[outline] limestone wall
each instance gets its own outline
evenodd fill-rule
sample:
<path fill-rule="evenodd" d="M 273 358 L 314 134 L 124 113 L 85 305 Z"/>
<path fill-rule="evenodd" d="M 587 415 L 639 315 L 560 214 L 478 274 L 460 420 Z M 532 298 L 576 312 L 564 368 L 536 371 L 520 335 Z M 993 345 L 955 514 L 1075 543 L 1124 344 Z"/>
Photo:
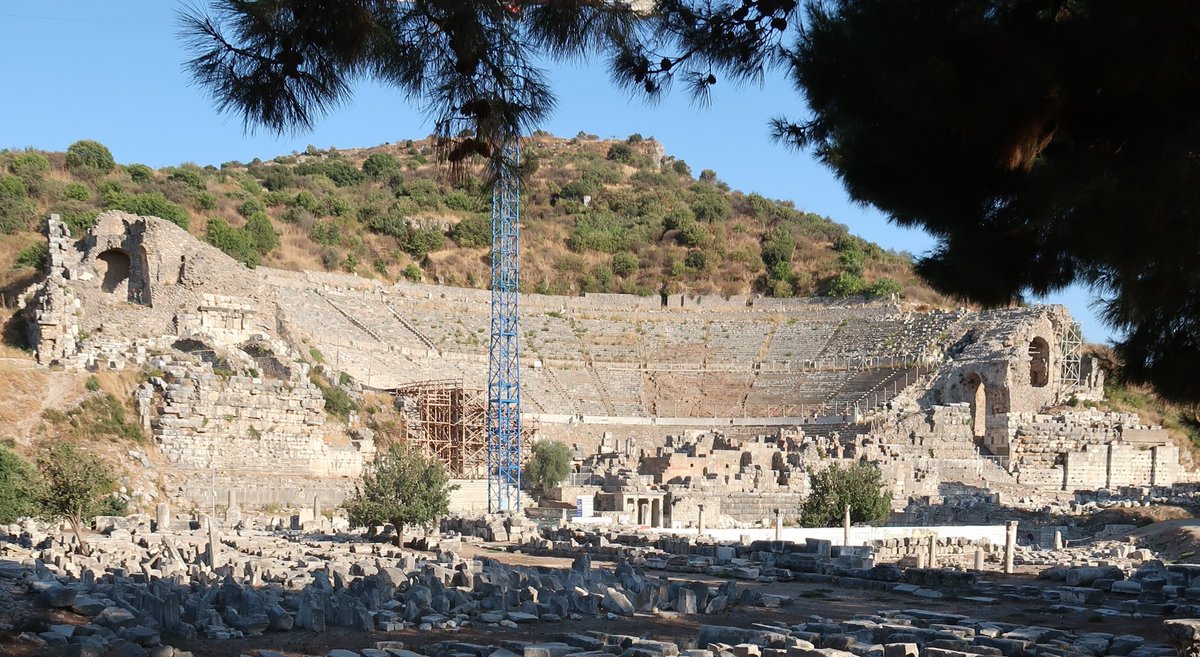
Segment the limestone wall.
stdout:
<path fill-rule="evenodd" d="M 1071 491 L 1126 486 L 1172 485 L 1179 477 L 1179 452 L 1163 428 L 1142 425 L 1137 414 L 1087 412 L 1050 414 L 1020 413 L 1008 414 L 1003 418 L 1013 439 L 1011 444 L 1012 468 L 1021 484 L 1043 488 Z"/>
<path fill-rule="evenodd" d="M 139 390 L 140 407 L 163 453 L 173 465 L 185 469 L 210 469 L 235 472 L 261 471 L 265 473 L 333 477 L 357 477 L 365 461 L 373 452 L 371 441 L 355 441 L 345 445 L 332 445 L 327 442 L 323 396 L 320 390 L 299 374 L 288 380 L 254 378 L 237 374 L 230 376 L 216 375 L 206 366 L 176 360 L 164 366 L 164 375 Z"/>

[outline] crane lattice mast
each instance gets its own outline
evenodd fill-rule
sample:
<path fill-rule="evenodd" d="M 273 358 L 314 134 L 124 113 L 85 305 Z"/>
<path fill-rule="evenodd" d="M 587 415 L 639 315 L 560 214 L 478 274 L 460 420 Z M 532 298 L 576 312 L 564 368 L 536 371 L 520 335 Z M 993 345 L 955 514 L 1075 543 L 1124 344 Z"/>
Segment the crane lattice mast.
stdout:
<path fill-rule="evenodd" d="M 488 385 L 487 439 L 489 512 L 519 511 L 521 502 L 520 490 L 522 442 L 520 366 L 519 352 L 520 344 L 518 298 L 519 269 L 520 180 L 516 171 L 520 158 L 519 138 L 512 136 L 506 138 L 501 145 L 501 158 L 496 158 L 491 217 L 491 306 Z M 504 93 L 504 86 L 500 85 L 497 93 Z"/>

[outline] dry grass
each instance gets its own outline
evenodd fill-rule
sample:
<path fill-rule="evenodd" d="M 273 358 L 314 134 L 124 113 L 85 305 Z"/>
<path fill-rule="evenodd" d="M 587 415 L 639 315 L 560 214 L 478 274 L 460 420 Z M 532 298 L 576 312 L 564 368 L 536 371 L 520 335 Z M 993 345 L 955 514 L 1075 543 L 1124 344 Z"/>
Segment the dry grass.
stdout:
<path fill-rule="evenodd" d="M 49 372 L 17 366 L 6 362 L 0 364 L 0 390 L 4 390 L 4 403 L 0 405 L 0 437 L 18 437 L 5 435 L 7 432 L 41 413 L 46 395 L 49 378 Z"/>

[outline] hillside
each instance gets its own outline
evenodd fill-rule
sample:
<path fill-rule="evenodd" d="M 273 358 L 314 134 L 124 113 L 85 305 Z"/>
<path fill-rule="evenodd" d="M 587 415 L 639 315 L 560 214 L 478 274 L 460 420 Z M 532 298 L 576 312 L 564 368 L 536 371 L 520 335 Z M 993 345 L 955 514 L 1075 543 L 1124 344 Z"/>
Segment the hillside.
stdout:
<path fill-rule="evenodd" d="M 354 150 L 316 149 L 247 164 L 232 161 L 217 167 L 188 164 L 155 170 L 140 164 L 117 165 L 103 145 L 79 141 L 66 153 L 0 150 L 0 285 L 8 300 L 33 278 L 40 248 L 39 224 L 48 213 L 60 213 L 75 232 L 87 228 L 102 208 L 166 217 L 253 267 L 259 264 L 285 269 L 340 270 L 393 281 L 401 277 L 446 285 L 485 288 L 488 282 L 489 190 L 477 175 L 451 183 L 434 161 L 434 143 L 427 139 Z M 665 155 L 659 143 L 636 134 L 623 141 L 601 140 L 582 134 L 569 140 L 538 133 L 524 142 L 522 221 L 522 289 L 565 296 L 585 292 L 736 294 L 755 292 L 773 296 L 881 296 L 899 293 L 918 304 L 945 305 L 945 300 L 916 280 L 908 258 L 851 235 L 845 226 L 780 201 L 730 190 L 711 169 L 694 176 L 686 162 Z"/>

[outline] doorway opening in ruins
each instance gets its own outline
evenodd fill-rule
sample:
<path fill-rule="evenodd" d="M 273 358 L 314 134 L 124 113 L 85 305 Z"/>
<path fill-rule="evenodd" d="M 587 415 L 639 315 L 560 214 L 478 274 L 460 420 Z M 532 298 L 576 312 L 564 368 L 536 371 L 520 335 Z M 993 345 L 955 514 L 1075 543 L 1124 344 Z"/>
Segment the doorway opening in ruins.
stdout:
<path fill-rule="evenodd" d="M 983 438 L 986 434 L 986 415 L 987 411 L 986 396 L 986 387 L 981 377 L 976 373 L 971 373 L 964 380 L 965 396 L 970 405 L 970 411 L 972 430 L 972 434 L 976 439 Z"/>
<path fill-rule="evenodd" d="M 127 293 L 131 264 L 129 255 L 121 249 L 110 249 L 97 256 L 98 268 L 103 270 L 101 288 L 105 293 L 116 293 L 120 288 L 124 288 Z"/>
<path fill-rule="evenodd" d="M 1033 387 L 1044 387 L 1049 383 L 1050 360 L 1050 350 L 1048 342 L 1043 337 L 1034 337 L 1029 346 L 1030 382 Z"/>

